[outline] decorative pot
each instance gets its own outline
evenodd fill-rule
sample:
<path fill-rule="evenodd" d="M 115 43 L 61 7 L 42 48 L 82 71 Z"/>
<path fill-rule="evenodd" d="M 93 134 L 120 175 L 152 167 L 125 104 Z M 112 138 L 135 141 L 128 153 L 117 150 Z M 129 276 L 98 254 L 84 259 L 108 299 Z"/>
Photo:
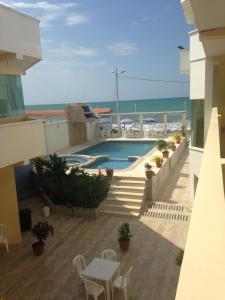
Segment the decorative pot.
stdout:
<path fill-rule="evenodd" d="M 168 159 L 169 157 L 169 151 L 166 150 L 162 152 L 164 158 Z"/>
<path fill-rule="evenodd" d="M 130 242 L 129 240 L 120 240 L 119 238 L 119 243 L 121 251 L 128 251 Z"/>
<path fill-rule="evenodd" d="M 159 168 L 163 167 L 162 166 L 162 163 L 156 162 L 156 166 Z"/>
<path fill-rule="evenodd" d="M 173 145 L 171 148 L 171 149 L 174 153 L 176 149 L 176 145 Z"/>
<path fill-rule="evenodd" d="M 33 251 L 35 256 L 39 256 L 43 254 L 44 250 L 45 243 L 42 241 L 36 241 L 38 242 L 34 242 L 32 245 Z"/>
<path fill-rule="evenodd" d="M 153 171 L 149 170 L 148 169 L 145 173 L 146 175 L 147 180 L 148 179 L 152 179 L 152 178 L 155 174 Z"/>
<path fill-rule="evenodd" d="M 177 144 L 181 144 L 179 143 L 182 141 L 178 140 L 176 142 Z"/>
<path fill-rule="evenodd" d="M 43 213 L 45 217 L 49 217 L 50 213 L 50 207 L 49 206 L 45 206 L 41 209 L 43 209 Z"/>
<path fill-rule="evenodd" d="M 108 169 L 107 168 L 106 173 L 108 177 L 113 177 L 114 170 L 112 169 Z"/>

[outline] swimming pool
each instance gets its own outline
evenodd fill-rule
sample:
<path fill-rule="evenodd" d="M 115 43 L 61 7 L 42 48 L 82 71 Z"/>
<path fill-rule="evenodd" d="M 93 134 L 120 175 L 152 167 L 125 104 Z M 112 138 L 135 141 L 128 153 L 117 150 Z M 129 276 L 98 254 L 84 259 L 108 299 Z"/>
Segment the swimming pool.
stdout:
<path fill-rule="evenodd" d="M 97 159 L 97 160 L 93 162 L 86 165 L 87 168 L 90 169 L 96 169 L 99 167 L 103 168 L 101 169 L 106 169 L 110 168 L 119 170 L 128 168 L 129 166 L 135 162 L 137 158 L 120 159 L 110 158 L 105 157 L 103 158 Z"/>
<path fill-rule="evenodd" d="M 93 156 L 106 155 L 112 158 L 128 158 L 128 156 L 142 156 L 146 154 L 153 149 L 155 145 L 155 141 L 105 141 L 92 146 L 78 152 L 76 152 L 76 154 L 80 154 Z"/>
<path fill-rule="evenodd" d="M 62 155 L 64 156 L 60 156 L 64 159 L 65 159 L 66 163 L 69 164 L 81 164 L 87 161 L 87 158 L 77 155 Z"/>

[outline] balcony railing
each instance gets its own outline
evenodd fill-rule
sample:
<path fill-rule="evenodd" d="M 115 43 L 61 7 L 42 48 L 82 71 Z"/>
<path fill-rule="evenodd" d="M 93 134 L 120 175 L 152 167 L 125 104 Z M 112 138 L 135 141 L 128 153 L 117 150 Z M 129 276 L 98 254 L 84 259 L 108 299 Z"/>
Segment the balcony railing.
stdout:
<path fill-rule="evenodd" d="M 213 108 L 207 137 L 203 156 L 195 199 L 187 240 L 184 255 L 177 291 L 176 300 L 197 300 L 201 299 L 208 300 L 225 298 L 225 287 L 224 283 L 225 273 L 225 210 L 224 191 L 222 165 L 220 150 L 220 131 L 219 118 L 217 108 Z"/>
<path fill-rule="evenodd" d="M 175 133 L 182 133 L 182 130 L 190 131 L 190 120 L 187 120 L 187 111 L 168 111 L 166 112 L 142 112 L 122 113 L 100 114 L 97 123 L 100 129 L 100 136 L 111 137 L 152 137 L 161 137 L 171 135 Z M 113 132 L 117 132 L 117 134 L 113 133 L 112 134 L 112 129 L 116 129 Z"/>

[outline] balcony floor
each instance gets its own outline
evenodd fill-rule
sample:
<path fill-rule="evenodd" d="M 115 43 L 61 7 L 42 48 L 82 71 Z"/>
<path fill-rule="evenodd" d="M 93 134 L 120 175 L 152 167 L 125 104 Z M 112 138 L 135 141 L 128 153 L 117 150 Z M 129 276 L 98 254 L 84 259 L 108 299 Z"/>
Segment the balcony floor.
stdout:
<path fill-rule="evenodd" d="M 33 238 L 29 232 L 23 234 L 23 244 L 10 247 L 10 255 L 6 255 L 4 249 L 0 249 L 0 295 L 10 300 L 46 300 L 64 300 L 84 300 L 85 296 L 83 288 L 72 265 L 72 259 L 78 254 L 83 254 L 88 264 L 95 257 L 99 257 L 103 249 L 111 248 L 116 250 L 118 259 L 121 263 L 121 271 L 125 272 L 132 263 L 134 267 L 129 288 L 131 300 L 145 300 L 149 299 L 164 300 L 174 300 L 180 269 L 176 264 L 175 260 L 180 248 L 184 248 L 188 226 L 188 222 L 169 220 L 150 219 L 142 217 L 140 219 L 109 216 L 101 216 L 96 220 L 86 220 L 79 218 L 60 216 L 53 214 L 47 220 L 55 227 L 55 236 L 47 241 L 44 255 L 40 257 L 35 257 L 32 252 L 31 246 Z M 186 202 L 187 193 L 182 193 L 181 184 L 185 191 L 188 185 L 187 160 L 181 170 L 173 176 L 164 193 L 169 201 L 181 201 Z M 130 250 L 126 253 L 121 253 L 118 247 L 117 238 L 117 229 L 120 224 L 125 221 L 129 222 L 133 235 Z M 41 212 L 42 201 L 38 198 L 34 198 L 22 204 L 26 207 L 32 207 L 33 222 L 43 219 Z M 123 295 L 117 292 L 114 299 L 123 299 Z"/>

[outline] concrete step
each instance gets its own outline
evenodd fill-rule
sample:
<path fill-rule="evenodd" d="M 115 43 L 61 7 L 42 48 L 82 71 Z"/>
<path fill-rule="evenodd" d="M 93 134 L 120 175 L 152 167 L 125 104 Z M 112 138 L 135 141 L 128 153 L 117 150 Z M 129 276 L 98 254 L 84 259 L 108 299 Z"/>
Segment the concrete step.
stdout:
<path fill-rule="evenodd" d="M 140 210 L 140 206 L 135 205 L 131 205 L 125 204 L 126 205 L 118 204 L 106 204 L 106 203 L 102 205 L 102 210 L 119 211 L 135 212 L 139 212 Z"/>
<path fill-rule="evenodd" d="M 144 193 L 142 192 L 143 193 L 138 192 L 140 193 L 134 192 L 136 193 L 125 191 L 121 191 L 115 190 L 111 191 L 111 189 L 108 193 L 108 196 L 118 197 L 120 198 L 135 199 L 142 200 L 143 198 Z"/>
<path fill-rule="evenodd" d="M 139 187 L 127 186 L 121 186 L 123 185 L 119 186 L 115 185 L 112 184 L 110 187 L 110 191 L 116 191 L 127 192 L 129 195 L 130 191 L 132 193 L 144 193 L 144 189 L 146 188 L 142 187 L 138 186 Z"/>
<path fill-rule="evenodd" d="M 105 210 L 101 210 L 101 213 L 104 214 L 108 214 L 117 216 L 132 217 L 139 217 L 139 213 L 133 212 L 119 211 L 121 210 L 117 211 L 113 211 L 104 209 Z"/>
<path fill-rule="evenodd" d="M 141 181 L 125 180 L 112 180 L 112 183 L 111 184 L 115 186 L 129 186 L 133 187 L 131 186 L 136 187 L 145 187 L 145 181 Z"/>
<path fill-rule="evenodd" d="M 113 180 L 123 181 L 124 180 L 132 181 L 145 182 L 145 178 L 143 177 L 138 177 L 128 176 L 130 177 L 126 176 L 121 177 L 123 176 L 115 176 L 114 175 Z"/>
<path fill-rule="evenodd" d="M 131 204 L 140 205 L 141 207 L 142 201 L 141 199 L 132 199 L 120 197 L 109 196 L 104 200 L 108 203 L 114 204 L 115 203 L 128 204 L 133 205 Z"/>

